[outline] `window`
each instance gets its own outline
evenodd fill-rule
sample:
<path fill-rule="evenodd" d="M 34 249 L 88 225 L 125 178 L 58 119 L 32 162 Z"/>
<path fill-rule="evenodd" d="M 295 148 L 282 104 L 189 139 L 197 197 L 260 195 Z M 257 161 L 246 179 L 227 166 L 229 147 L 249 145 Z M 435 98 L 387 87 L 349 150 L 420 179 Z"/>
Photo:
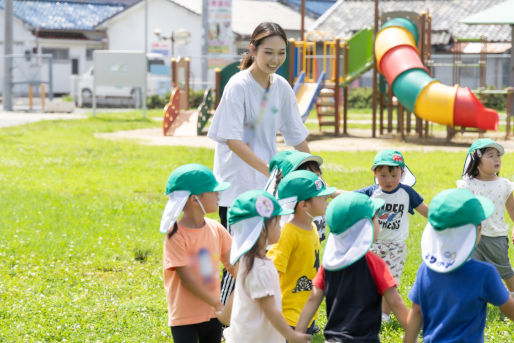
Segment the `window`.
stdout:
<path fill-rule="evenodd" d="M 43 47 L 41 51 L 44 54 L 51 54 L 54 61 L 68 61 L 69 59 L 69 49 L 65 48 L 47 48 Z"/>
<path fill-rule="evenodd" d="M 97 49 L 91 48 L 87 48 L 86 51 L 86 60 L 88 61 L 92 61 L 93 59 L 93 52 Z"/>

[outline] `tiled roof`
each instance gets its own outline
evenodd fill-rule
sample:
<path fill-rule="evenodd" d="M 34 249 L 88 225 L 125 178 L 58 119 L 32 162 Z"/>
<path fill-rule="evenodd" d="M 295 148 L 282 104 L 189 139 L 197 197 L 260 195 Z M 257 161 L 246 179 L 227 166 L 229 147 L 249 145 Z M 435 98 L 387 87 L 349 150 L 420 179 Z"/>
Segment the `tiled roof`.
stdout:
<path fill-rule="evenodd" d="M 479 38 L 485 35 L 489 41 L 502 42 L 510 42 L 511 28 L 506 25 L 469 25 L 458 23 L 461 19 L 499 3 L 499 0 L 398 0 L 392 1 L 380 0 L 380 12 L 403 11 L 411 11 L 419 13 L 428 10 L 432 17 L 432 45 L 449 44 L 451 37 L 472 38 Z M 348 37 L 362 28 L 372 26 L 374 19 L 374 0 L 338 0 L 336 4 L 321 16 L 310 29 L 330 32 L 334 35 L 342 37 Z"/>
<path fill-rule="evenodd" d="M 305 8 L 306 12 L 310 13 L 318 17 L 320 16 L 333 5 L 337 1 L 333 0 L 324 1 L 322 0 L 305 0 Z M 295 9 L 299 9 L 301 5 L 301 0 L 280 0 L 280 2 L 291 5 Z"/>
<path fill-rule="evenodd" d="M 14 16 L 20 19 L 34 29 L 38 28 L 48 30 L 82 30 L 87 31 L 94 30 L 96 25 L 120 12 L 128 6 L 133 0 L 114 0 L 102 1 L 98 0 L 52 1 L 31 0 L 27 1 L 15 1 L 13 3 L 13 8 Z M 5 0 L 0 0 L 0 8 L 4 8 Z"/>

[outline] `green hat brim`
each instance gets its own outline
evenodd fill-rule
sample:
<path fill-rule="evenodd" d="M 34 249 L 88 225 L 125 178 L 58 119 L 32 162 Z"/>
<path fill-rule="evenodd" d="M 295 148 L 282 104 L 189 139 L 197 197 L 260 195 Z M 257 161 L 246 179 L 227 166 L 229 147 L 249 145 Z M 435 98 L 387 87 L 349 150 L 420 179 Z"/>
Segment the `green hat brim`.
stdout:
<path fill-rule="evenodd" d="M 386 162 L 381 162 L 378 164 L 373 165 L 371 168 L 372 171 L 374 171 L 377 167 L 382 166 L 391 166 L 395 167 L 396 166 L 404 168 L 401 166 L 405 164 L 403 163 L 401 163 L 392 161 L 388 161 Z"/>
<path fill-rule="evenodd" d="M 228 182 L 220 182 L 214 187 L 213 192 L 220 192 L 225 190 L 229 188 L 230 187 L 230 183 Z"/>
<path fill-rule="evenodd" d="M 376 214 L 376 213 L 385 203 L 384 199 L 378 198 L 370 198 L 371 201 L 373 205 L 373 213 Z"/>
<path fill-rule="evenodd" d="M 474 150 L 479 149 L 489 148 L 494 148 L 499 151 L 500 155 L 500 156 L 504 154 L 504 150 L 503 146 L 496 142 L 489 139 L 485 140 L 484 138 L 484 141 L 480 143 L 475 145 L 475 142 L 472 144 L 468 152 L 468 153 L 472 153 Z"/>
<path fill-rule="evenodd" d="M 307 162 L 313 161 L 316 162 L 320 167 L 323 163 L 323 159 L 319 156 L 315 155 L 310 155 L 310 156 L 302 160 L 297 162 L 293 167 L 293 169 L 292 171 L 296 170 L 299 166 Z"/>

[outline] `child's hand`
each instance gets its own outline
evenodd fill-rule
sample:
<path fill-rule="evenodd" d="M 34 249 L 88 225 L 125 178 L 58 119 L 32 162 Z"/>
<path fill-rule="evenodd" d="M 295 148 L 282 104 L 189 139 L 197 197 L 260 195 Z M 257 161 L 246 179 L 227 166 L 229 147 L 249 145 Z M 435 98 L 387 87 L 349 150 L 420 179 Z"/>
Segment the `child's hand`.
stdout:
<path fill-rule="evenodd" d="M 511 237 L 512 242 L 514 245 L 514 228 L 513 226 Z"/>
<path fill-rule="evenodd" d="M 224 305 L 220 304 L 215 308 L 215 314 L 220 323 L 221 323 L 228 326 L 230 325 L 230 312 Z"/>
<path fill-rule="evenodd" d="M 290 343 L 303 343 L 310 342 L 311 336 L 311 335 L 303 333 L 297 331 L 293 331 L 293 333 L 290 338 L 289 336 L 286 340 Z"/>

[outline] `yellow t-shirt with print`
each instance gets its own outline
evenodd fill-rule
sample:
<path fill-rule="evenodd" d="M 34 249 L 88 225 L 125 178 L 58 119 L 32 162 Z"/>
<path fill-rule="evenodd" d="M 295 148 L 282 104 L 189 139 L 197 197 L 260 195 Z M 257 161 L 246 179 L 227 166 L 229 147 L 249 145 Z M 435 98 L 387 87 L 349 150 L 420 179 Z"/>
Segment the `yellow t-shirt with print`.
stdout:
<path fill-rule="evenodd" d="M 282 229 L 279 242 L 273 245 L 267 255 L 274 262 L 275 266 L 279 273 L 282 296 L 282 312 L 287 322 L 291 326 L 296 326 L 301 312 L 310 295 L 312 288 L 312 281 L 315 276 L 320 265 L 320 244 L 318 234 L 314 223 L 312 230 L 308 231 L 302 229 L 291 223 L 286 223 Z M 313 319 L 317 319 L 317 311 Z"/>

